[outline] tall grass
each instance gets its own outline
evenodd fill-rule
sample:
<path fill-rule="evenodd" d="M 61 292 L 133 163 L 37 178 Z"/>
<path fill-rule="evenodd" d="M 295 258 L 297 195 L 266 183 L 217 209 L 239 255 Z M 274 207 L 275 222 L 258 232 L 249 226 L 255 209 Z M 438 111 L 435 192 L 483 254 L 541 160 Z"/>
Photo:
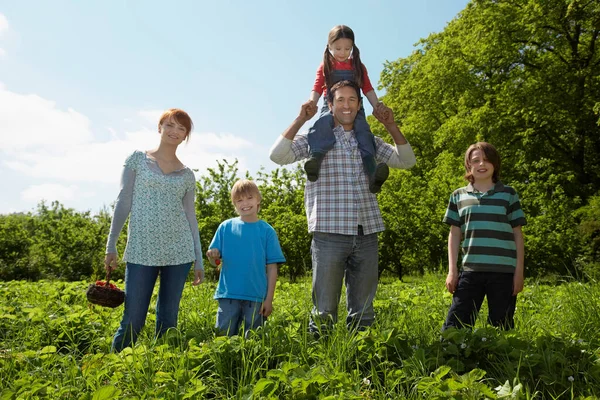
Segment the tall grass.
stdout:
<path fill-rule="evenodd" d="M 0 399 L 57 398 L 65 399 L 154 398 L 184 399 L 191 398 L 356 398 L 386 399 L 393 398 L 580 398 L 600 396 L 600 287 L 598 283 L 564 282 L 552 285 L 529 281 L 517 303 L 516 330 L 505 332 L 486 326 L 485 304 L 473 331 L 449 330 L 442 335 L 440 329 L 451 301 L 440 275 L 402 281 L 382 280 L 375 302 L 377 320 L 373 327 L 363 332 L 348 331 L 342 322 L 337 324 L 328 336 L 317 340 L 308 333 L 308 315 L 311 308 L 309 280 L 295 284 L 278 282 L 273 314 L 264 328 L 245 336 L 215 337 L 214 323 L 217 304 L 213 299 L 214 284 L 186 287 L 181 307 L 179 329 L 170 331 L 159 340 L 153 339 L 154 309 L 150 310 L 146 326 L 135 347 L 118 354 L 109 353 L 112 337 L 119 323 L 123 308 L 109 309 L 87 305 L 84 294 L 86 282 L 0 282 Z M 342 297 L 339 320 L 344 321 L 344 301 Z"/>

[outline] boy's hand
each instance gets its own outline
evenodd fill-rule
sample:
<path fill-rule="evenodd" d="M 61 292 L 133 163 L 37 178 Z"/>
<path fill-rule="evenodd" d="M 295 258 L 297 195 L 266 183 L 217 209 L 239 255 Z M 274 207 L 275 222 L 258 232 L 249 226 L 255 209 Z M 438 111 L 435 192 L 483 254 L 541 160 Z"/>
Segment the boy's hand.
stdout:
<path fill-rule="evenodd" d="M 272 301 L 266 300 L 261 305 L 260 313 L 262 316 L 267 317 L 272 314 Z"/>
<path fill-rule="evenodd" d="M 217 259 L 220 259 L 221 257 L 219 250 L 215 248 L 211 248 L 213 249 L 209 249 L 206 253 L 207 258 L 212 262 Z"/>
<path fill-rule="evenodd" d="M 203 282 L 204 276 L 204 270 L 194 270 L 195 278 L 192 284 L 194 285 L 192 286 L 196 286 Z"/>
<path fill-rule="evenodd" d="M 524 277 L 520 274 L 515 273 L 514 275 L 513 282 L 513 296 L 517 296 L 523 289 L 524 287 Z"/>
<path fill-rule="evenodd" d="M 445 285 L 448 291 L 453 294 L 455 291 L 457 287 L 458 279 L 458 275 L 455 271 L 454 273 L 449 273 L 447 276 L 446 280 Z"/>

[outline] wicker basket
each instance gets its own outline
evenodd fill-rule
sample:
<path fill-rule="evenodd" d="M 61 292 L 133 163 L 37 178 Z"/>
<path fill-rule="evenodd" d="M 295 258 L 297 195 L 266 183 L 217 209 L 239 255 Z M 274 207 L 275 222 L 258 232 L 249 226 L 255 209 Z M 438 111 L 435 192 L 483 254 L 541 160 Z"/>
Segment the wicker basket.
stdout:
<path fill-rule="evenodd" d="M 110 276 L 110 272 L 107 271 L 105 286 L 94 284 L 90 284 L 86 292 L 86 295 L 89 302 L 102 306 L 114 308 L 124 303 L 126 293 L 118 288 L 109 288 Z"/>

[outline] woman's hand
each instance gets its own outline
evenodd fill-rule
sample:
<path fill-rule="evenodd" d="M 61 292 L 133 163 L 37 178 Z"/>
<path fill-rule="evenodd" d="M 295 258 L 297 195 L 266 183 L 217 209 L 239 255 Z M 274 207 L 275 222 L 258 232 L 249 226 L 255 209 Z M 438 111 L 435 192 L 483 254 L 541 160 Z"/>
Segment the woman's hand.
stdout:
<path fill-rule="evenodd" d="M 194 285 L 192 286 L 196 286 L 203 282 L 204 276 L 204 270 L 194 270 L 195 278 L 192 284 Z"/>
<path fill-rule="evenodd" d="M 104 260 L 105 270 L 108 272 L 110 272 L 117 268 L 117 253 L 107 253 Z"/>

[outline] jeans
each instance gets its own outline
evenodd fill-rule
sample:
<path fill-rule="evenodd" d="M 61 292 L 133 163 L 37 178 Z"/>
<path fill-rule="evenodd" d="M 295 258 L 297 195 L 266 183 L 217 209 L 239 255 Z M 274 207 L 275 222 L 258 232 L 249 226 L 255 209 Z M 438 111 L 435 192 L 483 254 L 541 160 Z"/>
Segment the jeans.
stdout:
<path fill-rule="evenodd" d="M 346 306 L 348 312 L 346 322 L 349 327 L 363 327 L 370 326 L 374 320 L 373 300 L 375 296 L 378 282 L 378 237 L 376 233 L 365 235 L 346 235 L 314 232 L 311 247 L 313 271 L 312 284 L 312 293 L 313 307 L 309 329 L 313 333 L 330 328 L 333 323 L 337 322 L 337 311 L 341 294 L 342 280 L 345 280 L 346 290 Z"/>
<path fill-rule="evenodd" d="M 243 322 L 246 330 L 256 329 L 264 324 L 265 318 L 260 313 L 262 302 L 256 302 L 244 300 L 222 298 L 217 300 L 219 304 L 217 313 L 216 326 L 219 334 L 223 335 L 232 336 L 237 335 Z"/>
<path fill-rule="evenodd" d="M 135 343 L 138 335 L 145 323 L 146 318 L 156 279 L 160 274 L 160 283 L 156 309 L 156 319 L 155 336 L 159 337 L 169 329 L 177 326 L 177 321 L 180 301 L 185 283 L 192 263 L 178 265 L 158 267 L 127 263 L 125 274 L 125 307 L 120 326 L 114 336 L 111 350 L 120 352 L 123 348 L 131 346 Z"/>
<path fill-rule="evenodd" d="M 489 313 L 488 318 L 488 323 L 496 327 L 500 327 L 505 330 L 514 328 L 514 316 L 516 305 L 516 296 L 513 296 L 513 273 L 461 271 L 457 286 L 446 320 L 443 325 L 442 331 L 450 327 L 473 327 L 485 296 L 487 296 Z"/>
<path fill-rule="evenodd" d="M 310 154 L 317 153 L 325 153 L 332 149 L 336 141 L 333 131 L 334 123 L 334 119 L 330 111 L 326 102 L 321 109 L 319 117 L 315 123 L 309 130 L 307 137 L 309 145 Z M 358 144 L 357 144 L 362 159 L 370 159 L 375 157 L 375 143 L 374 136 L 371 132 L 370 127 L 366 119 L 364 108 L 361 106 L 355 118 L 353 130 Z"/>

